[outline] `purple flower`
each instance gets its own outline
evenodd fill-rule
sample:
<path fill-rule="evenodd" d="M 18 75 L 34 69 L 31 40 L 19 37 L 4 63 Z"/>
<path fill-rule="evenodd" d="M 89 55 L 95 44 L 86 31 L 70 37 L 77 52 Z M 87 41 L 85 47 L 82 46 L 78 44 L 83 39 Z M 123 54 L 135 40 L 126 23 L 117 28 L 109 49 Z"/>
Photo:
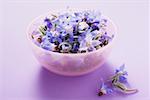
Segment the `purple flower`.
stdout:
<path fill-rule="evenodd" d="M 51 20 L 47 18 L 46 19 L 45 17 L 44 22 L 49 22 Z"/>
<path fill-rule="evenodd" d="M 128 75 L 126 71 L 124 70 L 125 68 L 125 64 L 121 65 L 118 70 L 117 68 L 115 72 L 117 75 L 117 73 L 122 72 L 124 76 L 125 75 Z"/>
<path fill-rule="evenodd" d="M 120 66 L 118 70 L 117 68 L 115 72 L 116 74 L 121 73 L 121 75 L 119 77 L 119 82 L 120 82 L 124 83 L 128 81 L 127 80 L 126 76 L 129 75 L 126 73 L 128 72 L 124 70 L 125 68 L 125 64 L 124 64 Z"/>
<path fill-rule="evenodd" d="M 50 30 L 52 28 L 52 24 L 50 20 L 51 19 L 45 18 L 44 23 L 45 21 L 47 25 L 46 25 Z"/>
<path fill-rule="evenodd" d="M 119 76 L 119 82 L 124 83 L 128 82 L 127 81 L 127 79 L 124 75 L 120 75 L 122 76 Z"/>
<path fill-rule="evenodd" d="M 102 19 L 101 22 L 105 22 L 106 24 L 107 20 L 108 19 Z"/>
<path fill-rule="evenodd" d="M 76 43 L 74 43 L 72 48 L 72 52 L 76 52 L 75 53 L 78 51 L 79 47 L 80 46 Z"/>
<path fill-rule="evenodd" d="M 93 40 L 92 42 L 92 46 L 97 46 L 101 44 L 101 42 L 97 40 Z"/>
<path fill-rule="evenodd" d="M 50 42 L 53 43 L 58 40 L 57 39 L 56 37 L 55 37 L 51 37 Z"/>
<path fill-rule="evenodd" d="M 90 31 L 99 30 L 99 27 L 97 25 L 93 25 L 91 26 L 92 30 Z"/>
<path fill-rule="evenodd" d="M 41 42 L 41 46 L 43 49 L 50 50 L 52 49 L 51 44 L 48 39 L 44 39 L 42 43 Z"/>
<path fill-rule="evenodd" d="M 47 26 L 50 30 L 52 27 L 52 23 L 50 21 L 48 24 L 47 22 Z"/>
<path fill-rule="evenodd" d="M 79 16 L 79 13 L 77 12 L 74 13 L 75 16 Z"/>
<path fill-rule="evenodd" d="M 100 91 L 101 92 L 104 94 L 110 94 L 114 91 L 113 90 L 111 87 L 107 87 L 109 86 L 104 83 L 102 83 Z"/>
<path fill-rule="evenodd" d="M 92 46 L 88 48 L 89 53 L 90 52 L 95 50 L 94 46 Z"/>
<path fill-rule="evenodd" d="M 57 41 L 60 43 L 62 43 L 63 42 L 61 38 L 57 37 Z"/>
<path fill-rule="evenodd" d="M 46 37 L 50 39 L 52 37 L 52 33 L 50 32 L 46 32 Z"/>

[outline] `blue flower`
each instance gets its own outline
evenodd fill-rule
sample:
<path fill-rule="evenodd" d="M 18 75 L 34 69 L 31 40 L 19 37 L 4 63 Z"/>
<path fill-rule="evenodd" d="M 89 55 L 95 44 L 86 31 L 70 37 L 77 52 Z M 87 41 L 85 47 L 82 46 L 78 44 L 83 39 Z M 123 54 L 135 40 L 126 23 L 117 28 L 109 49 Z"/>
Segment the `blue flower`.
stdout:
<path fill-rule="evenodd" d="M 76 43 L 74 43 L 72 48 L 72 52 L 77 52 L 79 48 L 79 45 Z"/>
<path fill-rule="evenodd" d="M 52 23 L 50 21 L 48 24 L 47 22 L 47 26 L 50 30 L 52 27 Z"/>
<path fill-rule="evenodd" d="M 97 40 L 93 40 L 92 42 L 92 46 L 97 46 L 101 44 L 101 42 Z"/>
<path fill-rule="evenodd" d="M 119 76 L 119 82 L 124 83 L 128 82 L 127 81 L 127 79 L 124 75 L 120 75 L 122 76 Z"/>
<path fill-rule="evenodd" d="M 107 94 L 109 94 L 113 93 L 113 89 L 109 88 L 107 88 Z"/>
<path fill-rule="evenodd" d="M 94 12 L 92 11 L 90 11 L 85 15 L 87 19 L 87 22 L 94 22 L 94 20 L 96 17 Z"/>
<path fill-rule="evenodd" d="M 80 48 L 82 48 L 86 47 L 86 40 L 82 40 L 81 42 L 80 40 Z"/>
<path fill-rule="evenodd" d="M 113 89 L 108 87 L 109 86 L 104 83 L 103 82 L 100 90 L 100 91 L 104 93 L 105 94 L 111 94 L 113 91 Z"/>
<path fill-rule="evenodd" d="M 53 25 L 52 24 L 50 20 L 51 19 L 45 18 L 44 22 L 48 23 L 47 24 L 46 26 L 50 29 L 51 29 Z"/>
<path fill-rule="evenodd" d="M 51 44 L 48 39 L 44 39 L 44 40 L 41 44 L 41 46 L 43 49 L 50 50 L 52 49 Z"/>
<path fill-rule="evenodd" d="M 69 39 L 69 43 L 72 43 L 74 40 L 73 36 L 70 36 Z"/>
<path fill-rule="evenodd" d="M 60 43 L 62 43 L 63 42 L 61 38 L 59 37 L 57 37 L 57 41 Z"/>
<path fill-rule="evenodd" d="M 52 33 L 50 32 L 46 32 L 46 37 L 50 39 L 52 37 Z"/>
<path fill-rule="evenodd" d="M 46 17 L 44 20 L 44 22 L 49 22 L 51 20 Z"/>
<path fill-rule="evenodd" d="M 121 65 L 118 70 L 117 68 L 115 72 L 117 75 L 117 73 L 121 73 L 123 74 L 119 76 L 119 82 L 125 83 L 126 81 L 127 83 L 127 79 L 126 76 L 128 75 L 127 72 L 126 70 L 125 72 L 125 64 Z"/>
<path fill-rule="evenodd" d="M 74 13 L 75 16 L 79 16 L 79 13 L 77 12 Z"/>
<path fill-rule="evenodd" d="M 88 48 L 89 53 L 90 52 L 95 50 L 96 49 L 92 46 Z"/>
<path fill-rule="evenodd" d="M 93 25 L 91 26 L 92 30 L 90 31 L 99 30 L 99 27 L 97 25 Z"/>
<path fill-rule="evenodd" d="M 125 64 L 121 65 L 118 70 L 117 68 L 115 73 L 122 72 L 123 72 L 125 68 Z"/>
<path fill-rule="evenodd" d="M 58 40 L 57 39 L 56 37 L 55 37 L 51 37 L 50 42 L 53 43 Z"/>

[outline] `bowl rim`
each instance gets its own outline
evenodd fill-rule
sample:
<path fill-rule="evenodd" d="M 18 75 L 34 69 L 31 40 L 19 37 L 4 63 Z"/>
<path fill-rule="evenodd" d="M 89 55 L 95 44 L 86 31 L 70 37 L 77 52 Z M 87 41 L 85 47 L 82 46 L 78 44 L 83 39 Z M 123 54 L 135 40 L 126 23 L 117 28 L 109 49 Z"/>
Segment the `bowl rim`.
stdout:
<path fill-rule="evenodd" d="M 28 41 L 30 41 L 31 45 L 32 45 L 37 48 L 44 52 L 48 53 L 49 54 L 61 55 L 68 56 L 73 56 L 84 55 L 93 54 L 101 51 L 102 52 L 107 48 L 111 46 L 115 40 L 116 39 L 117 29 L 116 25 L 114 23 L 109 17 L 102 14 L 102 18 L 103 17 L 109 20 L 109 21 L 112 25 L 114 29 L 114 36 L 111 42 L 110 42 L 106 45 L 97 50 L 89 52 L 81 53 L 61 53 L 57 52 L 49 51 L 40 47 L 33 42 L 30 35 L 31 35 L 29 31 L 30 28 L 34 23 L 35 22 L 39 19 L 40 19 L 46 15 L 52 14 L 56 14 L 53 12 L 51 13 L 49 12 L 45 13 L 44 13 L 34 18 L 28 25 L 26 31 Z M 56 12 L 57 15 L 59 12 Z"/>

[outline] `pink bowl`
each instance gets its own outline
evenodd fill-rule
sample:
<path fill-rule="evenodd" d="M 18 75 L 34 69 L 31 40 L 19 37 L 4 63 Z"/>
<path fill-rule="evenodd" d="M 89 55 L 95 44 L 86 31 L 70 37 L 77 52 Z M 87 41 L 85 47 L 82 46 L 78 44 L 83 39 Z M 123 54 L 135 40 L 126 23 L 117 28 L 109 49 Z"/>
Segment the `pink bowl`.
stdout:
<path fill-rule="evenodd" d="M 46 14 L 39 17 L 32 21 L 27 30 L 27 36 L 32 49 L 35 56 L 40 64 L 44 67 L 50 71 L 61 75 L 74 76 L 82 75 L 93 71 L 100 67 L 106 60 L 106 59 L 110 53 L 114 39 L 105 46 L 95 51 L 86 53 L 76 54 L 66 54 L 49 51 L 39 47 L 34 43 L 33 42 L 31 38 L 31 34 L 42 22 L 46 15 L 47 16 L 50 14 Z M 111 34 L 116 34 L 116 27 L 113 23 L 108 17 L 104 16 L 102 17 L 108 20 L 108 25 L 106 30 Z"/>

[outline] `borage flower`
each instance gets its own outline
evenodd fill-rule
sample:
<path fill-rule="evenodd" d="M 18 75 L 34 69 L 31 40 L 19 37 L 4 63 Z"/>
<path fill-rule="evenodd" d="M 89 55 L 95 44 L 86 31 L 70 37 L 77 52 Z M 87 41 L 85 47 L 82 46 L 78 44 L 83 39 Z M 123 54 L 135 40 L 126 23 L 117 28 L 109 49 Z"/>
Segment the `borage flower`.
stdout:
<path fill-rule="evenodd" d="M 100 96 L 113 93 L 113 89 L 111 87 L 107 87 L 109 86 L 104 83 L 102 83 L 101 87 L 98 94 Z"/>
<path fill-rule="evenodd" d="M 54 26 L 52 24 L 50 20 L 51 19 L 45 18 L 44 22 L 46 22 L 46 26 L 50 29 Z"/>

